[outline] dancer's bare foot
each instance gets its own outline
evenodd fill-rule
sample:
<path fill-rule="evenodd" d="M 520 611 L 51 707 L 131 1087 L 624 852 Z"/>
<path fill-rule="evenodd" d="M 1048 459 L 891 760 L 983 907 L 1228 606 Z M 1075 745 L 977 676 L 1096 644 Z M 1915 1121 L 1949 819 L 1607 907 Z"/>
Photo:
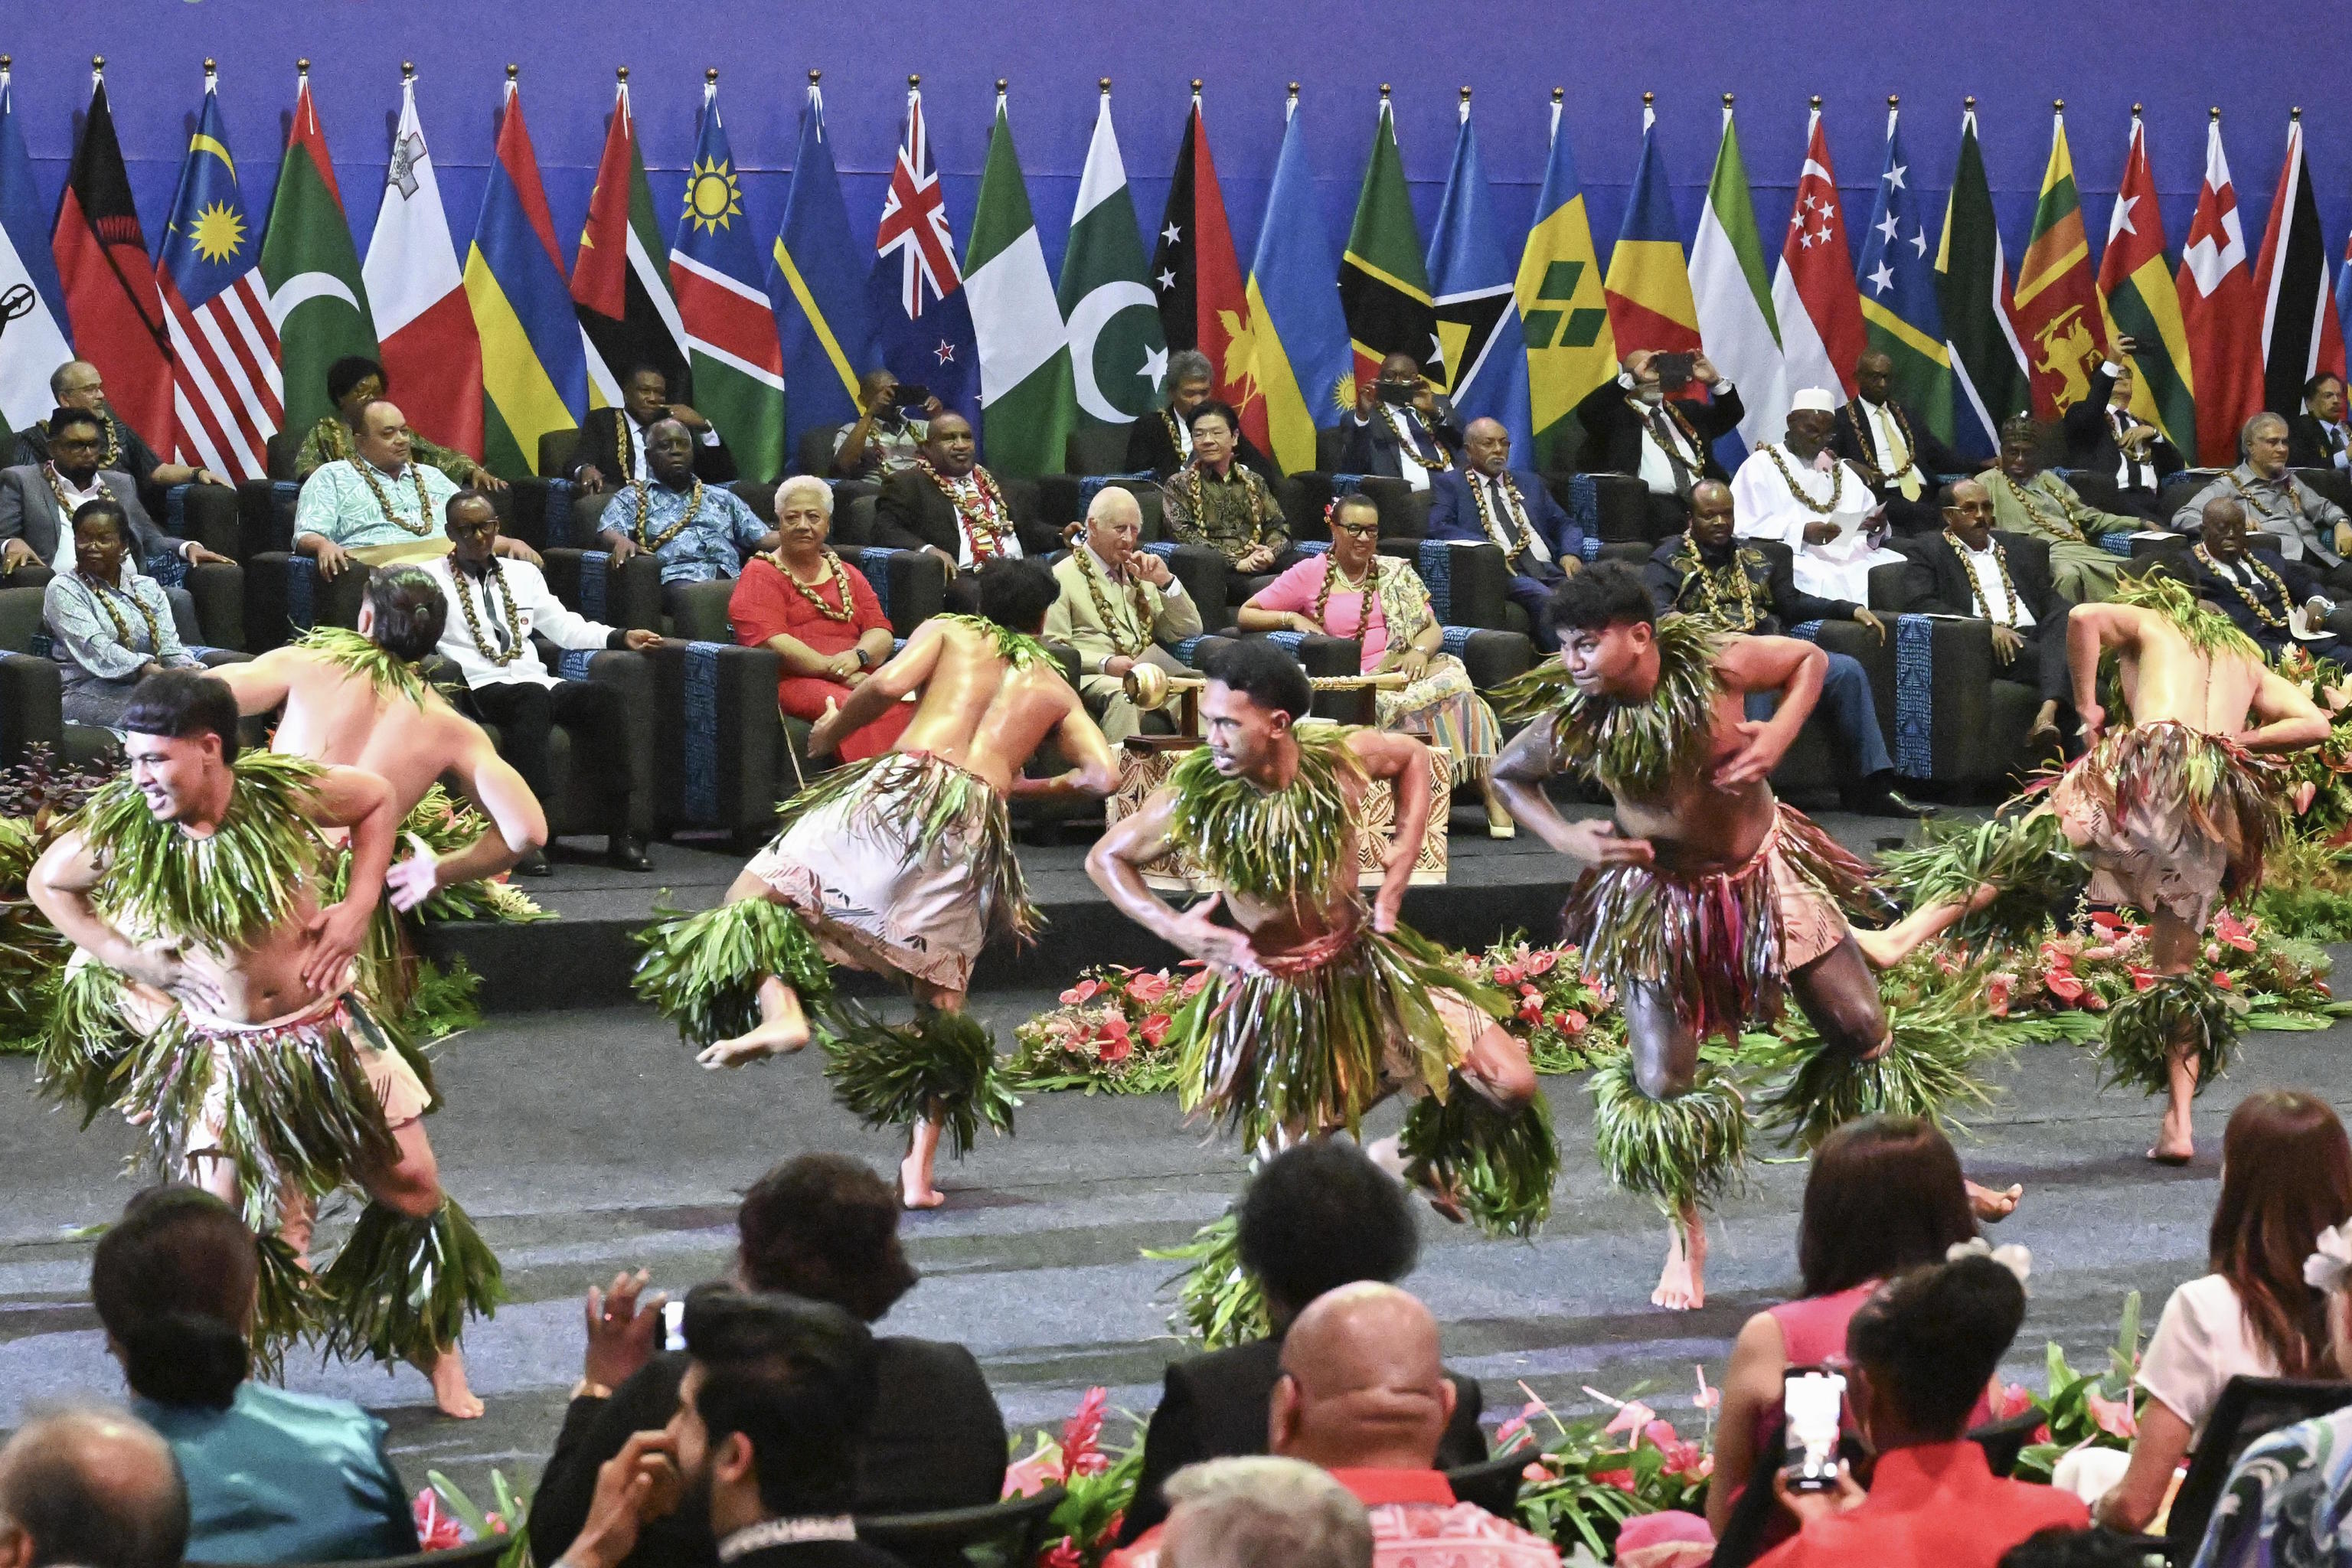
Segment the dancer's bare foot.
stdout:
<path fill-rule="evenodd" d="M 462 1352 L 456 1344 L 441 1349 L 429 1366 L 422 1366 L 433 1385 L 436 1405 L 445 1415 L 462 1420 L 478 1419 L 485 1412 L 485 1404 L 470 1390 Z"/>
<path fill-rule="evenodd" d="M 797 1051 L 809 1044 L 811 1029 L 796 993 L 772 977 L 763 982 L 759 994 L 762 1022 L 745 1034 L 716 1043 L 697 1055 L 699 1064 L 709 1069 L 736 1067 L 767 1057 Z"/>
<path fill-rule="evenodd" d="M 1654 1304 L 1671 1310 L 1696 1310 L 1705 1305 L 1704 1270 L 1706 1248 L 1704 1216 L 1695 1208 L 1686 1209 L 1670 1222 L 1670 1247 L 1661 1279 L 1652 1299 Z"/>
<path fill-rule="evenodd" d="M 900 1166 L 902 1206 L 909 1210 L 935 1209 L 944 1204 L 945 1194 L 934 1185 L 933 1175 L 940 1123 L 929 1119 L 916 1122 L 911 1131 L 910 1149 Z"/>
<path fill-rule="evenodd" d="M 2186 1166 L 2194 1157 L 2194 1143 L 2191 1108 L 2198 1078 L 2195 1055 L 2184 1048 L 2175 1047 L 2168 1065 L 2168 1095 L 2158 1141 L 2146 1156 L 2153 1163 L 2169 1166 Z"/>
<path fill-rule="evenodd" d="M 1996 1191 L 1968 1180 L 1965 1184 L 1971 1206 L 1977 1218 L 1985 1223 L 2000 1223 L 2014 1212 L 2022 1195 L 2022 1184 L 2013 1184 L 2005 1190 Z"/>

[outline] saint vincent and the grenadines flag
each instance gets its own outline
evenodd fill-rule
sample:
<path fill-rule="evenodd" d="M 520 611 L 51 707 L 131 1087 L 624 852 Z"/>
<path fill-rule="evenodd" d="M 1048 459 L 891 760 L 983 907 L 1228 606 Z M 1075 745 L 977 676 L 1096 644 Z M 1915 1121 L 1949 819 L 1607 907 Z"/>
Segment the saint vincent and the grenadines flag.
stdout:
<path fill-rule="evenodd" d="M 1247 320 L 1234 331 L 1232 353 L 1244 368 L 1243 423 L 1250 440 L 1287 473 L 1316 468 L 1316 428 L 1336 422 L 1339 410 L 1355 406 L 1354 351 L 1333 279 L 1339 267 L 1322 218 L 1294 93 L 1246 287 Z"/>
<path fill-rule="evenodd" d="M 377 357 L 379 346 L 364 281 L 305 67 L 299 75 L 297 100 L 258 258 L 279 341 L 285 430 L 297 439 L 336 409 L 325 385 L 328 368 L 342 356 Z"/>
<path fill-rule="evenodd" d="M 635 365 L 647 364 L 662 370 L 673 398 L 692 403 L 695 390 L 688 384 L 686 334 L 669 278 L 668 258 L 635 133 L 626 68 L 621 68 L 608 132 L 569 285 L 587 346 L 584 359 L 592 406 L 618 406 L 622 381 Z"/>
<path fill-rule="evenodd" d="M 1562 467 L 1570 454 L 1557 449 L 1567 430 L 1566 422 L 1583 397 L 1619 374 L 1615 342 L 1584 196 L 1568 136 L 1560 123 L 1562 91 L 1554 89 L 1546 171 L 1517 274 L 1515 295 L 1526 342 L 1531 418 L 1538 451 L 1527 459 Z"/>
<path fill-rule="evenodd" d="M 1072 374 L 1068 340 L 1034 219 L 1012 134 L 1003 84 L 1000 81 L 993 125 L 964 263 L 963 286 L 979 354 L 983 451 L 992 471 L 1017 479 L 1063 471 L 1073 414 Z"/>
<path fill-rule="evenodd" d="M 1534 462 L 1524 337 L 1514 296 L 1514 270 L 1496 229 L 1465 89 L 1456 145 L 1429 247 L 1427 268 L 1437 332 L 1443 348 L 1444 383 L 1463 425 L 1482 417 L 1496 419 L 1509 435 L 1514 462 L 1523 466 Z"/>
<path fill-rule="evenodd" d="M 1409 353 L 1425 373 L 1445 379 L 1422 244 L 1417 232 L 1394 131 L 1392 108 L 1385 87 L 1381 97 L 1374 141 L 1339 275 L 1339 292 L 1354 353 L 1354 374 L 1360 384 L 1376 379 L 1381 361 L 1396 353 Z"/>
<path fill-rule="evenodd" d="M 742 474 L 761 478 L 784 472 L 784 379 L 775 313 L 761 283 L 761 256 L 741 208 L 740 179 L 717 103 L 716 69 L 708 72 L 698 145 L 669 259 L 669 272 L 688 352 L 693 405 L 723 432 Z"/>
<path fill-rule="evenodd" d="M 486 397 L 484 460 L 495 474 L 516 479 L 535 473 L 541 437 L 574 428 L 588 396 L 583 339 L 514 79 L 509 77 L 482 206 L 464 271 L 466 291 L 479 336 Z"/>
<path fill-rule="evenodd" d="M 869 310 L 868 279 L 873 259 L 851 229 L 824 125 L 823 101 L 816 73 L 813 70 L 801 119 L 793 177 L 764 283 L 775 313 L 784 364 L 787 451 L 797 455 L 802 436 L 813 430 L 847 425 L 858 418 L 857 379 L 878 360 Z"/>
<path fill-rule="evenodd" d="M 27 428 L 48 416 L 56 403 L 47 384 L 51 372 L 71 356 L 66 304 L 35 185 L 31 163 L 16 116 L 8 68 L 0 65 L 0 295 L 13 295 L 21 288 L 26 310 L 6 324 L 7 353 L 0 355 L 0 439 L 10 430 Z"/>
<path fill-rule="evenodd" d="M 2025 252 L 2021 256 L 2011 300 L 2011 313 L 2020 343 L 2030 365 L 2034 411 L 2042 419 L 2054 418 L 2088 395 L 2090 379 L 2108 353 L 2071 158 L 2061 110 L 2054 111 L 2051 150 Z"/>
<path fill-rule="evenodd" d="M 1654 132 L 1655 113 L 1645 93 L 1642 149 L 1621 229 L 1608 266 L 1605 287 L 1612 326 L 1620 355 L 1636 351 L 1696 352 L 1701 347 L 1698 321 L 1683 246 Z"/>
<path fill-rule="evenodd" d="M 2097 278 L 2111 344 L 2123 336 L 2133 338 L 2134 388 L 2129 408 L 2133 415 L 2156 426 L 2180 453 L 2192 454 L 2197 450 L 2194 389 L 2188 339 L 2174 277 L 2168 261 L 2157 190 L 2147 155 L 2144 124 L 2135 111 L 2125 168 L 2116 199 Z"/>

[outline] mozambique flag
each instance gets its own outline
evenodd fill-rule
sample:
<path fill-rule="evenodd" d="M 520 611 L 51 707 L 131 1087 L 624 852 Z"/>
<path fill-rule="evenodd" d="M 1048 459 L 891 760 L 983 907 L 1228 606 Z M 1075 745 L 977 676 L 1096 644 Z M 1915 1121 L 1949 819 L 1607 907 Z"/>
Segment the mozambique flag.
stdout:
<path fill-rule="evenodd" d="M 2053 141 L 2026 251 L 2022 254 L 2011 300 L 2012 320 L 2029 365 L 2034 410 L 2042 418 L 2053 418 L 2088 395 L 2090 379 L 2105 358 L 2104 329 L 2062 110 L 2053 111 Z"/>
<path fill-rule="evenodd" d="M 1605 285 L 1612 328 L 1621 354 L 1642 349 L 1670 352 L 1696 352 L 1701 347 L 1696 311 L 1676 218 L 1654 132 L 1655 110 L 1645 100 L 1643 145 L 1623 220 L 1610 262 Z"/>
<path fill-rule="evenodd" d="M 1287 473 L 1315 468 L 1317 428 L 1336 422 L 1340 410 L 1355 406 L 1355 382 L 1349 330 L 1331 282 L 1334 265 L 1294 96 L 1245 290 L 1246 319 L 1225 319 L 1230 343 L 1226 367 L 1238 364 L 1244 391 L 1241 409 L 1244 432 Z"/>
<path fill-rule="evenodd" d="M 480 341 L 485 402 L 485 461 L 494 473 L 511 479 L 535 474 L 541 436 L 576 428 L 587 393 L 583 336 L 566 282 L 553 227 L 514 80 L 510 75 L 482 206 L 465 267 L 465 289 Z"/>
<path fill-rule="evenodd" d="M 669 277 L 669 261 L 635 134 L 626 70 L 624 67 L 571 280 L 571 292 L 589 348 L 586 363 L 591 406 L 618 406 L 622 381 L 635 366 L 649 365 L 663 371 L 673 398 L 690 403 L 695 399 L 688 376 L 686 336 Z"/>
<path fill-rule="evenodd" d="M 1445 380 L 1430 287 L 1394 133 L 1392 109 L 1385 89 L 1381 95 L 1374 142 L 1339 275 L 1339 293 L 1360 383 L 1375 379 L 1380 363 L 1391 353 L 1409 353 L 1427 372 Z"/>
<path fill-rule="evenodd" d="M 2168 260 L 2157 191 L 2147 152 L 2145 130 L 2138 114 L 2134 113 L 2126 163 L 2116 199 L 2097 279 L 2110 342 L 2126 335 L 2136 340 L 2132 360 L 2136 374 L 2131 413 L 2157 426 L 2179 451 L 2196 452 L 2195 399 L 2187 333 L 2173 273 Z"/>
<path fill-rule="evenodd" d="M 1530 406 L 1537 450 L 1530 460 L 1551 462 L 1556 452 L 1563 458 L 1576 436 L 1566 423 L 1582 398 L 1618 374 L 1617 353 L 1586 204 L 1569 139 L 1560 124 L 1561 92 L 1555 89 L 1546 171 L 1517 274 L 1516 294 L 1527 345 Z"/>
<path fill-rule="evenodd" d="M 2009 282 L 2001 238 L 1990 198 L 1972 107 L 1964 110 L 1961 143 L 1937 253 L 1938 297 L 1955 380 L 1955 447 L 1966 455 L 1985 456 L 1997 449 L 2000 423 L 2026 407 L 2029 395 L 2024 363 L 2009 313 Z"/>

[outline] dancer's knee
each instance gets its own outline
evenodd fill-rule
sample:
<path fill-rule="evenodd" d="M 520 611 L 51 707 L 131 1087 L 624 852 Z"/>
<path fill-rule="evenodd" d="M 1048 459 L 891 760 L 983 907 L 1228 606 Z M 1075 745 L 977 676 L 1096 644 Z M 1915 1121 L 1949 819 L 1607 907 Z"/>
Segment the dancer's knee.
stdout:
<path fill-rule="evenodd" d="M 1505 1112 L 1516 1112 L 1530 1103 L 1538 1091 L 1537 1078 L 1524 1048 L 1497 1026 L 1487 1031 L 1473 1047 L 1463 1066 L 1464 1076 L 1482 1096 Z"/>
<path fill-rule="evenodd" d="M 429 1217 L 438 1210 L 446 1198 L 437 1175 L 437 1162 L 419 1123 L 412 1121 L 394 1131 L 399 1148 L 397 1157 L 372 1173 L 366 1185 L 371 1199 L 404 1215 L 416 1218 Z"/>

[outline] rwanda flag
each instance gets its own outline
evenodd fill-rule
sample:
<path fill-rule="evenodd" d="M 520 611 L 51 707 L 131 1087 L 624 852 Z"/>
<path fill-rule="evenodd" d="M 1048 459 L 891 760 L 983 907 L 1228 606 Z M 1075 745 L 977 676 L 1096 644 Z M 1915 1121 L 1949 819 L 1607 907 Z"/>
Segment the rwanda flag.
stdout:
<path fill-rule="evenodd" d="M 1953 385 L 1948 352 L 1945 344 L 1931 242 L 1925 234 L 1924 215 L 1899 143 L 1896 110 L 1889 109 L 1885 155 L 1871 223 L 1863 243 L 1856 276 L 1868 349 L 1887 354 L 1893 363 L 1892 395 L 1908 405 L 1942 441 L 1953 437 Z"/>
<path fill-rule="evenodd" d="M 494 473 L 511 479 L 534 474 L 541 436 L 574 429 L 587 396 L 583 342 L 514 79 L 509 78 L 493 161 L 465 269 L 465 289 L 480 340 L 485 393 L 485 462 Z"/>
<path fill-rule="evenodd" d="M 1527 352 L 1514 292 L 1513 268 L 1498 237 L 1465 96 L 1462 102 L 1457 143 L 1428 254 L 1427 266 L 1450 396 L 1462 421 L 1495 417 L 1509 434 L 1515 460 L 1523 467 L 1535 462 L 1528 404 Z"/>
<path fill-rule="evenodd" d="M 1701 347 L 1696 311 L 1676 218 L 1654 132 L 1654 110 L 1644 104 L 1643 145 L 1629 201 L 1609 266 L 1605 286 L 1612 327 L 1620 354 L 1641 349 L 1671 352 L 1696 352 Z"/>
<path fill-rule="evenodd" d="M 856 395 L 859 376 L 878 363 L 866 294 L 869 260 L 851 229 L 824 125 L 822 93 L 813 72 L 801 121 L 793 178 L 765 283 L 778 321 L 788 395 L 785 407 L 787 454 L 796 456 L 802 437 L 812 429 L 852 424 L 860 416 Z"/>
<path fill-rule="evenodd" d="M 1356 389 L 1348 324 L 1331 281 L 1339 268 L 1322 219 L 1294 95 L 1245 291 L 1247 320 L 1234 333 L 1229 357 L 1244 366 L 1244 426 L 1252 440 L 1287 473 L 1316 468 L 1316 431 L 1355 407 Z"/>

